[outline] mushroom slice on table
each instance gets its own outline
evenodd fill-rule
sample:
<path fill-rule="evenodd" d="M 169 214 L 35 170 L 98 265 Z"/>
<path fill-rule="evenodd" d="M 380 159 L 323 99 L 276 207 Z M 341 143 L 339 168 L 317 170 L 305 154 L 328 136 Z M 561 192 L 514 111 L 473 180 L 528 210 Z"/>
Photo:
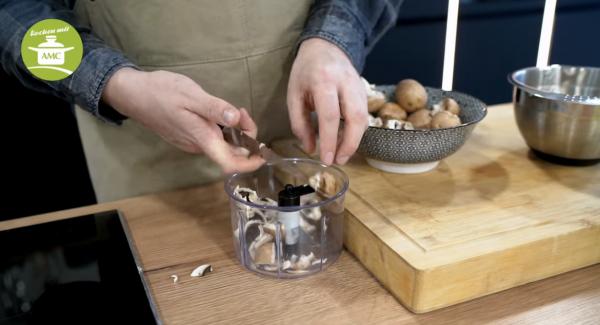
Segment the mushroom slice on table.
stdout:
<path fill-rule="evenodd" d="M 193 277 L 200 277 L 204 276 L 208 273 L 213 271 L 212 265 L 208 264 L 204 264 L 196 268 L 192 271 L 190 275 Z"/>

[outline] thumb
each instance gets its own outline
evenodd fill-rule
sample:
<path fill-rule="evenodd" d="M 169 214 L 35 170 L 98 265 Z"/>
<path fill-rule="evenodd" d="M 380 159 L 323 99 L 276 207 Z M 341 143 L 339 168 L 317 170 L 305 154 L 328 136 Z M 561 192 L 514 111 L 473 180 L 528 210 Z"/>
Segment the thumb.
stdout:
<path fill-rule="evenodd" d="M 238 124 L 240 119 L 240 113 L 238 109 L 226 101 L 217 97 L 208 95 L 200 100 L 199 98 L 194 100 L 190 106 L 190 110 L 210 121 L 225 126 L 234 126 Z"/>

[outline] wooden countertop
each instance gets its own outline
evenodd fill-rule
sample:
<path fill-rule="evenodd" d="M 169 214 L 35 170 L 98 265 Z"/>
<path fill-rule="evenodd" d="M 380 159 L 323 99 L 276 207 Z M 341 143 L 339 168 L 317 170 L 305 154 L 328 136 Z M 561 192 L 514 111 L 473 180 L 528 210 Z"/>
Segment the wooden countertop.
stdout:
<path fill-rule="evenodd" d="M 265 278 L 246 271 L 238 264 L 233 250 L 228 201 L 221 182 L 207 186 L 174 192 L 158 194 L 2 222 L 0 226 L 2 230 L 111 209 L 120 209 L 126 218 L 142 262 L 144 272 L 165 324 L 242 323 L 293 323 L 356 324 L 378 323 L 427 324 L 479 324 L 483 323 L 512 324 L 582 324 L 600 324 L 600 265 L 596 265 L 425 314 L 416 315 L 403 308 L 349 253 L 344 252 L 338 261 L 324 272 L 311 277 L 295 280 L 277 280 Z M 203 278 L 193 278 L 188 275 L 195 267 L 205 263 L 213 264 L 214 272 Z M 179 275 L 178 283 L 172 283 L 171 274 Z M 511 109 L 504 105 L 489 109 Z"/>

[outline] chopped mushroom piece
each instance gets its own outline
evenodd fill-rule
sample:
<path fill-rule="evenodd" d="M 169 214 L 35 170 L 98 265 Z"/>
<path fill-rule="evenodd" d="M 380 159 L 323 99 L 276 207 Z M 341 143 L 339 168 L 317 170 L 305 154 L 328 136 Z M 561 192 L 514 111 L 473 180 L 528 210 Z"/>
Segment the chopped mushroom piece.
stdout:
<path fill-rule="evenodd" d="M 275 242 L 271 242 L 262 245 L 258 247 L 256 251 L 254 260 L 255 264 L 260 265 L 272 265 L 276 263 L 275 248 Z"/>
<path fill-rule="evenodd" d="M 403 130 L 413 130 L 414 128 L 413 124 L 411 122 L 405 121 L 395 120 L 391 119 L 393 120 L 387 120 L 386 123 L 386 128 L 390 129 Z"/>
<path fill-rule="evenodd" d="M 369 117 L 369 126 L 374 127 L 382 127 L 383 125 L 383 120 L 379 117 L 373 117 L 373 116 L 369 114 L 368 119 Z"/>
<path fill-rule="evenodd" d="M 327 197 L 334 196 L 337 192 L 337 183 L 335 177 L 331 174 L 327 172 L 319 172 L 309 178 L 309 184 L 315 191 L 320 193 Z"/>
<path fill-rule="evenodd" d="M 245 200 L 248 202 L 254 202 L 258 200 L 258 196 L 256 192 L 257 191 L 252 190 L 252 189 L 236 186 L 235 190 L 234 188 L 234 193 L 236 196 Z"/>
<path fill-rule="evenodd" d="M 200 277 L 204 276 L 208 273 L 213 271 L 213 269 L 211 265 L 209 264 L 206 264 L 202 265 L 193 270 L 190 275 L 193 277 Z"/>

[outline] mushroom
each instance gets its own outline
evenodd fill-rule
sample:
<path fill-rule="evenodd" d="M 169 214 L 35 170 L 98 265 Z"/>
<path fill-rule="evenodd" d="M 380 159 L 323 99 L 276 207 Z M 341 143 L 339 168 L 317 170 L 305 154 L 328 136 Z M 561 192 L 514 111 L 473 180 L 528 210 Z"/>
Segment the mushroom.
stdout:
<path fill-rule="evenodd" d="M 193 277 L 200 277 L 204 276 L 208 273 L 213 271 L 213 269 L 211 265 L 209 264 L 205 264 L 196 268 L 192 271 L 190 275 Z"/>
<path fill-rule="evenodd" d="M 441 101 L 441 105 L 442 109 L 456 115 L 460 115 L 460 108 L 459 104 L 453 99 L 451 98 L 445 98 Z"/>
<path fill-rule="evenodd" d="M 415 80 L 411 79 L 406 79 L 399 82 L 396 88 L 395 95 L 396 101 L 406 112 L 411 113 L 426 107 L 428 97 L 427 93 L 425 89 L 420 83 Z"/>
<path fill-rule="evenodd" d="M 444 111 L 444 108 L 442 107 L 442 103 L 441 101 L 436 104 L 433 104 L 431 110 L 431 115 L 433 116 L 439 112 Z"/>
<path fill-rule="evenodd" d="M 269 206 L 278 206 L 278 202 L 268 197 L 261 197 L 263 198 L 259 198 L 256 203 Z"/>
<path fill-rule="evenodd" d="M 239 198 L 248 202 L 255 202 L 258 198 L 257 192 L 251 189 L 236 186 L 233 192 L 235 196 Z M 257 210 L 247 205 L 237 202 L 236 201 L 236 205 L 241 213 L 247 220 L 249 220 L 255 217 L 255 213 Z"/>
<path fill-rule="evenodd" d="M 335 177 L 331 174 L 327 172 L 319 172 L 309 178 L 309 184 L 315 191 L 320 193 L 327 197 L 334 196 L 337 192 L 337 183 Z"/>
<path fill-rule="evenodd" d="M 387 103 L 379 110 L 378 115 L 380 118 L 384 119 L 405 120 L 407 116 L 407 112 L 399 105 L 395 103 Z"/>
<path fill-rule="evenodd" d="M 302 216 L 313 221 L 317 221 L 321 219 L 322 215 L 321 208 L 317 206 L 309 208 L 306 208 L 302 210 L 301 211 Z M 318 199 L 314 198 L 311 199 L 306 201 L 304 205 L 309 205 L 319 203 Z"/>
<path fill-rule="evenodd" d="M 371 84 L 365 79 L 361 77 L 361 79 L 364 83 L 367 97 L 368 112 L 373 113 L 377 112 L 387 101 L 384 93 L 375 89 L 375 86 Z"/>
<path fill-rule="evenodd" d="M 257 247 L 254 258 L 253 259 L 255 264 L 260 265 L 270 265 L 275 264 L 276 260 L 275 251 L 275 242 L 269 242 Z"/>
<path fill-rule="evenodd" d="M 308 269 L 313 265 L 312 263 L 316 260 L 315 256 L 313 252 L 309 253 L 311 254 L 306 255 L 302 255 L 298 258 L 297 256 L 295 261 L 294 259 L 293 259 L 295 255 L 290 260 L 291 264 L 291 268 L 293 271 L 300 272 L 304 272 Z"/>
<path fill-rule="evenodd" d="M 377 117 L 373 117 L 373 116 L 369 114 L 369 126 L 374 127 L 381 127 L 383 126 L 383 122 L 381 118 Z"/>
<path fill-rule="evenodd" d="M 409 123 L 410 121 L 414 127 L 418 129 L 429 128 L 432 120 L 431 113 L 428 109 L 421 109 L 409 115 L 408 119 Z"/>
<path fill-rule="evenodd" d="M 234 194 L 238 197 L 247 201 L 248 202 L 254 202 L 259 199 L 258 198 L 257 192 L 253 190 L 248 188 L 239 187 L 239 185 L 234 188 Z"/>
<path fill-rule="evenodd" d="M 435 129 L 444 128 L 448 128 L 457 126 L 461 124 L 460 118 L 456 115 L 455 115 L 448 111 L 441 111 L 434 115 L 431 122 L 431 127 Z"/>
<path fill-rule="evenodd" d="M 173 279 L 173 283 L 177 283 L 178 281 L 178 276 L 176 275 L 172 275 L 169 277 Z"/>
<path fill-rule="evenodd" d="M 245 245 L 250 245 L 254 242 L 260 237 L 264 235 L 263 226 L 262 227 L 263 223 L 261 220 L 251 220 L 245 224 L 242 234 L 242 239 L 247 244 Z"/>
<path fill-rule="evenodd" d="M 292 268 L 292 266 L 293 266 L 291 261 L 289 260 L 285 260 L 282 265 L 282 270 L 286 270 Z"/>
<path fill-rule="evenodd" d="M 390 129 L 405 130 L 413 130 L 414 128 L 411 122 L 395 120 L 391 119 L 393 120 L 387 120 L 386 123 L 386 128 Z"/>
<path fill-rule="evenodd" d="M 311 234 L 316 230 L 316 226 L 310 223 L 304 218 L 300 218 L 300 222 L 299 223 L 300 227 L 305 233 L 310 235 Z"/>
<path fill-rule="evenodd" d="M 306 269 L 312 265 L 312 263 L 315 259 L 315 256 L 313 252 L 312 252 L 308 255 L 303 255 L 301 256 L 296 264 L 296 268 L 301 269 Z"/>
<path fill-rule="evenodd" d="M 256 237 L 254 241 L 252 241 L 248 248 L 248 252 L 253 260 L 255 259 L 256 253 L 258 248 L 265 244 L 273 241 L 274 237 L 271 235 L 265 232 L 262 226 L 259 226 L 259 230 L 260 232 L 258 236 Z"/>
<path fill-rule="evenodd" d="M 379 92 L 379 94 L 375 96 L 369 96 L 367 97 L 368 103 L 367 101 L 368 108 L 368 112 L 373 113 L 374 113 L 380 110 L 380 109 L 386 102 L 384 94 Z"/>
<path fill-rule="evenodd" d="M 244 233 L 247 233 L 250 227 L 254 226 L 255 225 L 261 225 L 265 222 L 261 220 L 257 220 L 255 219 L 247 222 L 244 227 Z"/>

